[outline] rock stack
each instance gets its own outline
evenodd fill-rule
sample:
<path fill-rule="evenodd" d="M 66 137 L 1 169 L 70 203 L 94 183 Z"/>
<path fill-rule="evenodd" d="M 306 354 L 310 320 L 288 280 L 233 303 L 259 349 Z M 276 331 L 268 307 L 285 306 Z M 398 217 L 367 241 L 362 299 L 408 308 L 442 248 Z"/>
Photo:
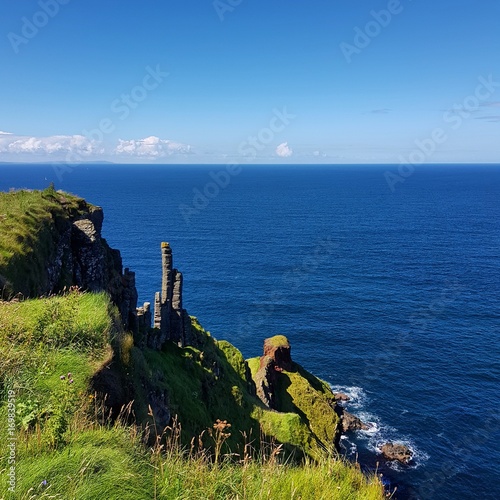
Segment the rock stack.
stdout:
<path fill-rule="evenodd" d="M 292 371 L 291 347 L 287 338 L 282 335 L 278 335 L 264 340 L 264 352 L 260 359 L 260 364 L 259 369 L 255 377 L 256 389 L 257 395 L 265 405 L 272 409 L 277 409 L 279 403 L 276 397 L 277 372 Z"/>
<path fill-rule="evenodd" d="M 182 275 L 178 270 L 173 268 L 172 250 L 168 242 L 161 242 L 162 266 L 162 283 L 161 292 L 156 292 L 154 304 L 154 327 L 156 331 L 148 336 L 147 343 L 148 347 L 160 350 L 168 339 L 177 343 L 181 346 L 185 345 L 188 337 L 187 332 L 189 328 L 190 324 L 189 316 L 182 306 L 182 287 L 183 279 Z"/>

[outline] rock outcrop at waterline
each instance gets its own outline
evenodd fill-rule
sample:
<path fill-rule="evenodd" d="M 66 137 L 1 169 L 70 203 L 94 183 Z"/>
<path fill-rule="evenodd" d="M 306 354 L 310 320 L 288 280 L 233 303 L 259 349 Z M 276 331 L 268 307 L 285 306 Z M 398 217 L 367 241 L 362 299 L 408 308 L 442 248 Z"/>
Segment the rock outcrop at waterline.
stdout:
<path fill-rule="evenodd" d="M 406 464 L 412 460 L 413 453 L 409 447 L 403 444 L 388 442 L 381 446 L 380 450 L 385 458 L 390 461 L 398 461 L 401 463 Z"/>
<path fill-rule="evenodd" d="M 349 413 L 339 404 L 329 385 L 308 372 L 292 360 L 290 343 L 284 335 L 278 335 L 264 340 L 264 352 L 260 358 L 254 358 L 248 361 L 252 369 L 252 377 L 255 383 L 256 393 L 260 399 L 269 409 L 283 413 L 290 412 L 297 413 L 303 416 L 314 434 L 324 446 L 337 446 L 341 433 L 370 428 L 359 419 Z"/>
<path fill-rule="evenodd" d="M 370 429 L 370 425 L 366 424 L 360 419 L 354 415 L 345 410 L 341 405 L 337 405 L 336 408 L 337 413 L 341 419 L 342 425 L 342 429 L 344 433 L 349 432 L 360 430 L 366 430 Z"/>

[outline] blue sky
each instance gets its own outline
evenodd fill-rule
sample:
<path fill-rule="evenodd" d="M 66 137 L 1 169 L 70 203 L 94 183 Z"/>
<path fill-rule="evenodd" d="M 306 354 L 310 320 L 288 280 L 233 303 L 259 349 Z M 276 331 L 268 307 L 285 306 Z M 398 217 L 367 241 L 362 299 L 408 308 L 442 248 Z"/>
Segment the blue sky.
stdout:
<path fill-rule="evenodd" d="M 323 0 L 303 2 L 284 0 L 146 0 L 140 1 L 51 0 L 5 0 L 0 7 L 0 100 L 0 161 L 93 161 L 181 163 L 312 163 L 499 162 L 500 114 L 500 2 L 493 0 Z"/>

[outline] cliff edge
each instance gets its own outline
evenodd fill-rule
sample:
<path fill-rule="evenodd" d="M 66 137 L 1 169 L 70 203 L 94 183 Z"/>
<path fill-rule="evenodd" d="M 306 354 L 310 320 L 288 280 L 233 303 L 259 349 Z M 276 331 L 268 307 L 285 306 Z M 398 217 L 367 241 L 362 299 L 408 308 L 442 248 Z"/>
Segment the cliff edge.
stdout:
<path fill-rule="evenodd" d="M 120 311 L 124 328 L 132 330 L 136 329 L 137 292 L 135 286 L 135 274 L 127 269 L 123 270 L 121 255 L 118 250 L 111 249 L 101 234 L 104 217 L 102 208 L 88 203 L 82 198 L 49 187 L 42 191 L 19 190 L 0 194 L 0 292 L 2 298 L 28 298 L 56 294 L 73 286 L 92 292 L 106 291 Z"/>

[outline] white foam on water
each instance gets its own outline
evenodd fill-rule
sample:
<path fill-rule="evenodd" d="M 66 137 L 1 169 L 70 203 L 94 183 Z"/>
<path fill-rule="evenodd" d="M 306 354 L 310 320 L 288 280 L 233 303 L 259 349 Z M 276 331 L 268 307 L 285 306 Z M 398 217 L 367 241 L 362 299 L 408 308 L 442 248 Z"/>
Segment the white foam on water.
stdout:
<path fill-rule="evenodd" d="M 429 459 L 429 455 L 418 448 L 411 437 L 400 434 L 397 429 L 386 424 L 381 420 L 379 416 L 371 412 L 370 398 L 361 387 L 353 386 L 332 385 L 331 388 L 334 393 L 344 393 L 351 398 L 349 401 L 341 402 L 342 406 L 357 416 L 366 424 L 370 426 L 369 429 L 356 431 L 353 436 L 356 440 L 374 454 L 381 455 L 380 448 L 382 445 L 388 442 L 400 443 L 408 446 L 412 453 L 412 459 L 409 464 L 405 466 L 396 461 L 388 462 L 388 466 L 395 470 L 404 470 L 404 468 L 418 468 Z M 351 439 L 342 437 L 341 443 L 349 454 L 355 454 L 357 450 L 357 444 Z"/>
<path fill-rule="evenodd" d="M 344 449 L 348 456 L 357 454 L 357 447 L 356 443 L 352 442 L 347 436 L 343 435 L 342 434 L 340 441 L 340 446 L 343 450 Z"/>
<path fill-rule="evenodd" d="M 346 402 L 342 402 L 343 406 L 348 406 L 353 409 L 363 408 L 367 404 L 368 398 L 364 390 L 360 387 L 355 386 L 351 386 L 331 385 L 330 387 L 334 393 L 344 393 L 351 399 Z"/>

